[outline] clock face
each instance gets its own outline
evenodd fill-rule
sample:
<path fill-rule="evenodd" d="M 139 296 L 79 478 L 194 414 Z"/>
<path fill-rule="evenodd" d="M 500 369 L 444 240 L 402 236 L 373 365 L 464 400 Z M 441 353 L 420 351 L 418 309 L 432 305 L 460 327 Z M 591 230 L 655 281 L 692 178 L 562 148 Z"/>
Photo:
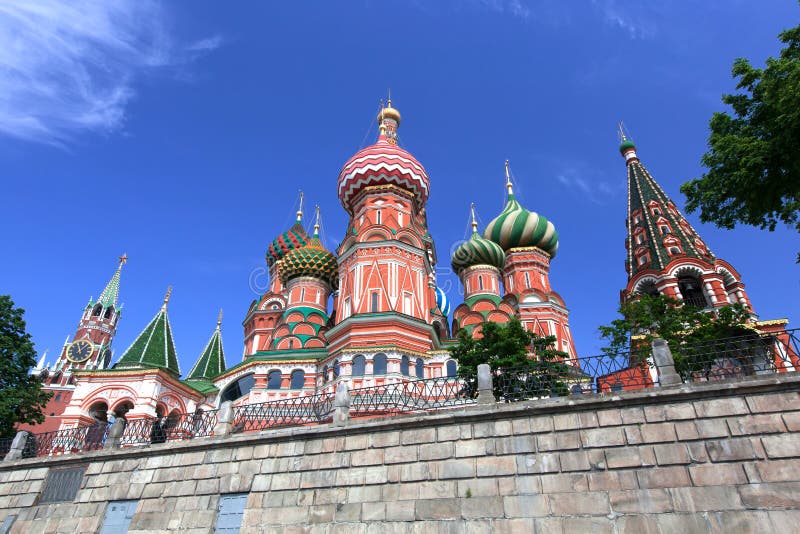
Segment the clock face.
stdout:
<path fill-rule="evenodd" d="M 84 339 L 73 342 L 67 349 L 67 359 L 73 362 L 78 363 L 86 361 L 91 355 L 93 351 L 93 344 L 89 341 Z"/>

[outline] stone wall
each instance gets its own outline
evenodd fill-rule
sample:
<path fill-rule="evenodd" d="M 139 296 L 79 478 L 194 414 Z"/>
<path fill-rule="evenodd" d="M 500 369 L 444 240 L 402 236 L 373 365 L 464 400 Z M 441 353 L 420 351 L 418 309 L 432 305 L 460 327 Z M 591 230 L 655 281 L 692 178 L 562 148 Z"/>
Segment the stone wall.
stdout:
<path fill-rule="evenodd" d="M 340 427 L 330 425 L 269 431 L 264 433 L 49 458 L 0 462 L 0 523 L 9 515 L 18 515 L 11 532 L 97 532 L 109 500 L 139 499 L 129 532 L 213 532 L 220 493 L 249 492 L 241 532 L 491 532 L 681 532 L 745 532 L 792 531 L 800 524 L 800 376 L 785 375 L 762 379 L 703 384 L 617 394 L 465 408 L 457 411 L 350 422 Z M 86 464 L 86 472 L 74 502 L 36 505 L 49 469 Z"/>

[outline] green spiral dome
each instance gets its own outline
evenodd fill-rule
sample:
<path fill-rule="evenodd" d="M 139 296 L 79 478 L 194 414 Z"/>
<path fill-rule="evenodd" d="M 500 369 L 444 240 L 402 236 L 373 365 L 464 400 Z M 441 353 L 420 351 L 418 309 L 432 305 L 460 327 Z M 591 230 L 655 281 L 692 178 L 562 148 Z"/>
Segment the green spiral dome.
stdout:
<path fill-rule="evenodd" d="M 475 230 L 469 240 L 465 241 L 458 246 L 452 256 L 451 261 L 451 266 L 456 273 L 460 274 L 462 270 L 475 265 L 487 265 L 496 267 L 501 270 L 505 262 L 505 255 L 501 247 L 496 243 L 482 237 Z"/>
<path fill-rule="evenodd" d="M 314 235 L 305 246 L 290 250 L 283 258 L 279 266 L 279 274 L 284 285 L 292 278 L 303 276 L 308 276 L 324 280 L 335 290 L 338 286 L 338 267 L 335 255 L 324 248 L 318 237 Z"/>
<path fill-rule="evenodd" d="M 523 208 L 515 198 L 513 194 L 509 194 L 507 204 L 503 211 L 486 227 L 483 236 L 499 245 L 507 253 L 509 249 L 521 247 L 536 247 L 544 251 L 553 257 L 558 247 L 558 234 L 553 224 L 544 217 Z"/>

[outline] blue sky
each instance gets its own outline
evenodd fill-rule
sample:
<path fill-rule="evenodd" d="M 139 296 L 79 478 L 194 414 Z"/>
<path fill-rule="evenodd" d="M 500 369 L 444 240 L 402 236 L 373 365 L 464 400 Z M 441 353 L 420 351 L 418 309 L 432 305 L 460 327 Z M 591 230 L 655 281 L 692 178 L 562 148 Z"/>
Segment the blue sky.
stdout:
<path fill-rule="evenodd" d="M 90 295 L 98 296 L 124 251 L 130 256 L 122 277 L 123 316 L 114 346 L 118 358 L 158 309 L 167 285 L 175 285 L 169 311 L 182 370 L 186 373 L 211 335 L 219 308 L 225 308 L 223 335 L 229 366 L 241 360 L 243 315 L 263 284 L 264 253 L 269 242 L 291 224 L 298 187 L 322 209 L 326 243 L 332 249 L 342 236 L 347 218 L 336 197 L 336 174 L 350 155 L 376 138 L 375 112 L 388 87 L 403 116 L 399 139 L 426 166 L 432 182 L 428 218 L 439 256 L 439 280 L 458 302 L 461 288 L 449 269 L 449 251 L 466 235 L 469 203 L 474 200 L 484 226 L 504 204 L 503 161 L 509 158 L 522 204 L 552 220 L 561 236 L 559 253 L 552 263 L 551 282 L 568 303 L 577 349 L 582 356 L 599 352 L 598 325 L 612 321 L 624 286 L 626 173 L 617 149 L 616 124 L 622 119 L 637 143 L 640 158 L 680 207 L 679 184 L 700 174 L 710 114 L 723 108 L 719 95 L 734 88 L 729 69 L 734 58 L 742 55 L 758 62 L 779 52 L 778 32 L 798 23 L 800 9 L 794 0 L 703 2 L 481 0 L 241 3 L 224 9 L 216 2 L 156 3 L 138 0 L 61 3 L 42 0 L 34 4 L 12 1 L 0 6 L 0 159 L 3 199 L 0 293 L 9 293 L 22 308 L 39 352 L 49 347 L 52 362 Z M 747 227 L 726 232 L 689 217 L 712 250 L 739 269 L 760 318 L 796 317 L 800 285 L 795 259 L 800 239 L 785 227 L 770 233 Z"/>

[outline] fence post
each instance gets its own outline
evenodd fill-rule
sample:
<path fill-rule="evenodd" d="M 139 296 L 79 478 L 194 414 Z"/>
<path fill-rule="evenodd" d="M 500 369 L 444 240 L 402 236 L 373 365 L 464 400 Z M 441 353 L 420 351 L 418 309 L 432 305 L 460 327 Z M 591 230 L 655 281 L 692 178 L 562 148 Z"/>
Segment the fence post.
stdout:
<path fill-rule="evenodd" d="M 493 379 L 490 366 L 487 364 L 479 364 L 477 368 L 478 374 L 478 391 L 477 404 L 493 404 L 496 402 L 493 389 Z"/>
<path fill-rule="evenodd" d="M 659 374 L 659 382 L 662 387 L 676 386 L 682 384 L 682 380 L 676 371 L 673 357 L 667 342 L 663 339 L 657 338 L 652 341 L 652 350 L 654 362 Z"/>
<path fill-rule="evenodd" d="M 122 417 L 117 417 L 109 429 L 103 448 L 106 449 L 116 449 L 121 447 L 121 441 L 126 425 L 126 419 Z"/>
<path fill-rule="evenodd" d="M 10 449 L 4 459 L 5 461 L 21 459 L 26 445 L 29 433 L 28 431 L 18 431 L 14 438 Z"/>
<path fill-rule="evenodd" d="M 218 413 L 218 419 L 213 431 L 215 437 L 224 437 L 230 435 L 232 432 L 233 410 L 233 405 L 232 401 L 226 401 L 221 404 Z"/>
<path fill-rule="evenodd" d="M 350 400 L 349 387 L 346 381 L 343 380 L 338 383 L 335 394 L 334 401 L 333 423 L 339 425 L 343 424 L 350 420 Z"/>

